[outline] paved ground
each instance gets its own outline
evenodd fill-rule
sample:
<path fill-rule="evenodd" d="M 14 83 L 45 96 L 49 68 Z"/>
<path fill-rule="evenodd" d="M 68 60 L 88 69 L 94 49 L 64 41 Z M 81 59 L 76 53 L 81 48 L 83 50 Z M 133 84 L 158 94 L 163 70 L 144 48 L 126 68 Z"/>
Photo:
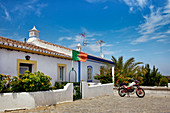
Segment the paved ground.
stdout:
<path fill-rule="evenodd" d="M 10 111 L 14 113 L 18 112 L 21 113 L 21 112 L 30 113 L 72 113 L 130 113 L 134 112 L 145 113 L 170 113 L 170 97 L 154 97 L 146 96 L 143 98 L 139 98 L 136 96 L 126 97 L 128 96 L 121 98 L 123 97 L 115 96 L 103 96 L 105 97 L 101 97 L 90 99 L 79 100 L 72 102 L 54 105 L 46 107 L 42 107 L 34 109 L 28 110 Z"/>

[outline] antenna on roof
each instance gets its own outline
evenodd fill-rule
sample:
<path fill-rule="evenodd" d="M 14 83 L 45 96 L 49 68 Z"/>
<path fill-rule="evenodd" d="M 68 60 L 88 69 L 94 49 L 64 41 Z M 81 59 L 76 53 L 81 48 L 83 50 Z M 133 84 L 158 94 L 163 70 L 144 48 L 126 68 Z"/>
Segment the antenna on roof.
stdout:
<path fill-rule="evenodd" d="M 85 41 L 85 32 L 81 33 L 78 33 L 82 36 L 80 37 L 83 38 L 83 52 L 84 50 L 84 46 L 88 46 L 86 45 L 90 44 Z"/>
<path fill-rule="evenodd" d="M 97 42 L 100 47 L 100 54 L 103 59 L 104 57 L 104 56 L 102 52 L 102 44 L 105 43 L 103 40 L 100 40 L 96 42 L 96 44 Z"/>

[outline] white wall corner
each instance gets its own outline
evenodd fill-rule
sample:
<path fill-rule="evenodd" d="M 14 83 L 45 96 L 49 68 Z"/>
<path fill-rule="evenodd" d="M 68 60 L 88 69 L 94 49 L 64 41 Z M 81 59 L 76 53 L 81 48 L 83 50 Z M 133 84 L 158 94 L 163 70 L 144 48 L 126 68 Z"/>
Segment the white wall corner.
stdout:
<path fill-rule="evenodd" d="M 114 84 L 114 69 L 115 67 L 113 65 L 112 70 L 112 78 Z"/>

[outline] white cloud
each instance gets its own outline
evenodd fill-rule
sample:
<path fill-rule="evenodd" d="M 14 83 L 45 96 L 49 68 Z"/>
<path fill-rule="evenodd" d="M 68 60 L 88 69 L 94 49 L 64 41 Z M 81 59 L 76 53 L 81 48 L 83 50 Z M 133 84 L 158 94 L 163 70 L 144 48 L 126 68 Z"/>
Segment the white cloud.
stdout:
<path fill-rule="evenodd" d="M 101 46 L 110 47 L 115 45 L 103 43 L 103 45 Z"/>
<path fill-rule="evenodd" d="M 33 13 L 38 16 L 41 16 L 41 13 L 42 9 L 48 6 L 48 4 L 42 3 L 38 3 L 39 0 L 32 0 L 30 1 L 16 5 L 15 8 L 10 12 L 17 12 L 17 14 L 24 16 L 30 13 Z"/>
<path fill-rule="evenodd" d="M 74 48 L 78 45 L 75 43 L 68 46 L 71 48 Z"/>
<path fill-rule="evenodd" d="M 131 52 L 134 52 L 143 51 L 143 49 L 132 49 Z"/>
<path fill-rule="evenodd" d="M 36 16 L 40 16 L 41 15 L 41 11 L 43 8 L 48 6 L 48 4 L 42 4 L 44 3 L 40 4 L 37 4 L 36 12 L 34 12 L 38 15 Z"/>
<path fill-rule="evenodd" d="M 74 39 L 76 41 L 74 42 L 79 42 L 79 43 L 83 42 L 83 38 L 79 35 L 76 35 Z"/>
<path fill-rule="evenodd" d="M 148 15 L 143 16 L 144 20 L 145 19 L 144 23 L 140 24 L 138 28 L 138 32 L 141 36 L 135 40 L 132 41 L 131 44 L 135 44 L 143 42 L 146 42 L 150 40 L 153 40 L 167 37 L 165 33 L 167 33 L 170 31 L 160 31 L 162 32 L 158 31 L 166 25 L 170 24 L 170 13 L 168 14 L 162 13 L 165 11 L 164 8 L 159 8 L 155 9 L 153 5 L 151 5 L 150 8 L 151 13 Z M 169 5 L 164 6 L 166 7 Z M 169 3 L 170 5 L 170 0 Z"/>
<path fill-rule="evenodd" d="M 135 29 L 135 26 L 129 26 L 124 28 L 116 30 L 111 30 L 112 33 L 117 32 L 121 32 L 119 33 L 130 31 Z"/>
<path fill-rule="evenodd" d="M 61 41 L 65 39 L 68 40 L 72 40 L 72 37 L 61 37 L 57 40 L 60 41 Z"/>
<path fill-rule="evenodd" d="M 102 34 L 100 33 L 95 33 L 97 32 L 92 33 L 87 30 L 86 28 L 82 27 L 81 29 L 83 30 L 81 31 L 85 33 L 85 37 L 88 38 L 90 38 L 96 36 L 102 36 Z"/>
<path fill-rule="evenodd" d="M 166 32 L 166 33 L 170 33 L 170 30 L 169 30 L 167 31 Z"/>
<path fill-rule="evenodd" d="M 37 0 L 32 0 L 27 2 L 26 2 L 23 4 L 30 5 L 28 4 L 33 4 L 39 1 Z"/>
<path fill-rule="evenodd" d="M 147 42 L 149 40 L 148 36 L 144 35 L 142 36 L 141 36 L 135 40 L 132 41 L 131 44 L 135 44 L 143 42 Z"/>
<path fill-rule="evenodd" d="M 168 37 L 165 35 L 161 35 L 157 36 L 154 36 L 150 39 L 158 39 Z"/>
<path fill-rule="evenodd" d="M 129 11 L 132 12 L 133 11 L 133 7 L 130 7 Z"/>
<path fill-rule="evenodd" d="M 11 21 L 11 16 L 9 14 L 9 12 L 8 12 L 6 7 L 0 3 L 0 9 L 1 7 L 3 12 L 1 12 L 2 17 L 7 20 L 10 21 Z"/>
<path fill-rule="evenodd" d="M 170 0 L 166 1 L 168 2 L 166 6 L 165 7 L 164 13 L 170 13 Z"/>
<path fill-rule="evenodd" d="M 99 46 L 95 44 L 90 44 L 92 45 L 87 45 L 87 49 L 88 47 L 91 51 L 96 52 L 100 52 L 100 47 Z"/>
<path fill-rule="evenodd" d="M 58 25 L 56 26 L 60 29 L 57 31 L 61 32 L 65 32 L 71 34 L 72 32 L 68 29 L 64 27 Z"/>
<path fill-rule="evenodd" d="M 147 0 L 137 0 L 137 4 L 141 7 L 143 8 L 144 7 L 147 5 Z"/>
<path fill-rule="evenodd" d="M 156 30 L 160 28 L 159 27 L 162 25 L 166 25 L 164 23 L 160 23 L 163 21 L 163 16 L 162 16 L 159 8 L 158 10 L 154 12 L 153 10 L 153 6 L 150 6 L 150 8 L 151 14 L 149 15 L 144 16 L 145 22 L 146 23 L 141 24 L 139 27 L 140 31 L 138 32 L 145 35 L 145 34 L 149 34 L 152 33 Z"/>
<path fill-rule="evenodd" d="M 101 3 L 108 1 L 106 0 L 85 0 L 89 3 L 94 3 L 103 2 Z"/>
<path fill-rule="evenodd" d="M 90 38 L 92 39 L 88 39 L 86 40 L 91 40 L 92 41 L 97 39 L 94 38 Z"/>
<path fill-rule="evenodd" d="M 100 46 L 96 44 L 91 44 L 86 46 L 90 51 L 95 52 L 100 52 Z M 106 49 L 108 49 L 103 47 L 109 47 L 114 46 L 110 44 L 106 44 L 104 43 L 102 47 L 103 51 L 103 53 L 109 55 L 115 53 L 111 51 L 107 51 Z"/>
<path fill-rule="evenodd" d="M 114 55 L 116 53 L 112 51 L 103 51 L 103 54 L 106 55 Z"/>
<path fill-rule="evenodd" d="M 134 7 L 136 7 L 140 9 L 145 7 L 147 4 L 148 3 L 147 0 L 123 0 L 125 3 L 127 5 L 131 8 L 129 9 L 131 13 L 133 11 Z"/>
<path fill-rule="evenodd" d="M 168 40 L 166 39 L 161 39 L 157 40 L 157 42 L 166 42 Z"/>
<path fill-rule="evenodd" d="M 162 51 L 160 52 L 154 52 L 154 54 L 160 55 L 158 54 L 162 54 L 166 53 Z"/>

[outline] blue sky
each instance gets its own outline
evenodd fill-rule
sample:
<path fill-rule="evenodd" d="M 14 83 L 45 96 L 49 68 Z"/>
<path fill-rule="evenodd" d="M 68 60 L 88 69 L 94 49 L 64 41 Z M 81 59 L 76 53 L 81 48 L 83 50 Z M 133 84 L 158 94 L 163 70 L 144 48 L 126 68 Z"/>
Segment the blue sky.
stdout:
<path fill-rule="evenodd" d="M 81 36 L 78 34 L 85 31 L 86 35 L 86 41 L 90 44 L 84 48 L 85 52 L 99 56 L 100 52 L 99 46 L 95 42 L 99 40 L 104 40 L 106 43 L 103 44 L 103 52 L 106 59 L 111 59 L 111 56 L 115 56 L 117 58 L 124 55 L 124 60 L 134 57 L 137 61 L 141 61 L 152 66 L 155 65 L 163 75 L 170 75 L 170 0 L 0 0 L 0 36 L 22 41 L 26 38 L 28 39 L 28 30 L 32 29 L 34 25 L 40 32 L 40 39 L 74 49 L 76 49 L 75 46 L 82 41 Z"/>

